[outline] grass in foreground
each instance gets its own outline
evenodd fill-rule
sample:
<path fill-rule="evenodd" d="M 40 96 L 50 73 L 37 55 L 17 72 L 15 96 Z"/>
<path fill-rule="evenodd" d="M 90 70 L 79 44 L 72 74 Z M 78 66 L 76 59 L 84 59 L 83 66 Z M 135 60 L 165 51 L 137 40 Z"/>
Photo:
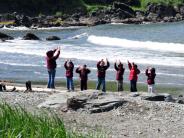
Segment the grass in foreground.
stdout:
<path fill-rule="evenodd" d="M 0 104 L 0 137 L 3 138 L 19 138 L 17 137 L 24 138 L 66 138 L 66 132 L 62 120 L 57 117 L 56 115 L 52 117 L 46 117 L 46 115 L 42 116 L 43 117 L 39 116 L 32 115 L 32 114 L 27 112 L 23 109 L 19 107 L 17 108 L 18 107 L 13 108 L 9 106 L 10 105 L 3 103 L 5 104 Z"/>
<path fill-rule="evenodd" d="M 102 133 L 97 132 L 91 133 L 87 133 L 83 134 L 79 132 L 67 130 L 65 128 L 62 120 L 55 114 L 48 112 L 52 114 L 51 116 L 46 112 L 42 112 L 42 113 L 38 115 L 34 115 L 31 113 L 20 107 L 12 107 L 6 103 L 0 103 L 0 138 L 95 138 L 104 138 L 104 134 Z"/>

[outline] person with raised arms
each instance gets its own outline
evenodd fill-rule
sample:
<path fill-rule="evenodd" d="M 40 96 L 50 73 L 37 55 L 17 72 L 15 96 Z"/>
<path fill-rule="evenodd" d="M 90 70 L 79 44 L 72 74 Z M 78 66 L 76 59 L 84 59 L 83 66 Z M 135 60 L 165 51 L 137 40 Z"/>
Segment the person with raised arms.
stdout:
<path fill-rule="evenodd" d="M 123 77 L 125 69 L 123 66 L 122 62 L 119 60 L 119 64 L 117 66 L 117 59 L 115 63 L 114 62 L 114 67 L 116 71 L 116 75 L 117 85 L 117 91 L 123 91 Z"/>
<path fill-rule="evenodd" d="M 109 68 L 110 64 L 107 58 L 106 59 L 106 66 L 105 63 L 104 59 L 102 59 L 98 62 L 97 63 L 97 76 L 98 78 L 97 83 L 96 90 L 100 90 L 101 83 L 102 85 L 102 92 L 106 92 L 106 83 L 105 79 L 106 75 L 106 70 Z"/>
<path fill-rule="evenodd" d="M 137 92 L 137 86 L 138 74 L 140 74 L 140 71 L 137 66 L 134 62 L 130 63 L 128 60 L 128 65 L 130 72 L 129 76 L 130 84 L 130 91 L 133 92 Z"/>
<path fill-rule="evenodd" d="M 66 60 L 64 64 L 64 66 L 66 70 L 66 84 L 68 92 L 73 91 L 74 91 L 73 75 L 74 65 L 72 61 L 70 60 Z"/>
<path fill-rule="evenodd" d="M 80 66 L 76 69 L 76 73 L 79 73 L 80 81 L 80 85 L 81 91 L 86 90 L 87 90 L 87 85 L 88 75 L 91 71 L 87 68 L 87 65 L 82 65 L 84 66 Z"/>
<path fill-rule="evenodd" d="M 56 68 L 57 66 L 56 61 L 59 57 L 60 53 L 60 47 L 57 48 L 53 50 L 47 51 L 46 54 L 46 61 L 48 73 L 49 77 L 48 80 L 47 88 L 50 88 L 54 89 L 55 87 L 55 80 Z"/>
<path fill-rule="evenodd" d="M 148 93 L 154 93 L 155 91 L 155 76 L 156 78 L 155 68 L 148 67 L 145 72 L 145 73 L 147 77 L 148 91 Z"/>

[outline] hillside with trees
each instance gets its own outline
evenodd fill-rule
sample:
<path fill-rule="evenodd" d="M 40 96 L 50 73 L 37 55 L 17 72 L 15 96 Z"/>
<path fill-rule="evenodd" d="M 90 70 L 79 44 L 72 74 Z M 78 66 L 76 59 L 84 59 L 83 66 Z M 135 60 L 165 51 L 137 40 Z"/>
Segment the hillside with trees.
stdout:
<path fill-rule="evenodd" d="M 63 26 L 87 26 L 103 24 L 112 23 L 139 24 L 147 22 L 172 22 L 184 20 L 184 0 L 131 0 L 0 0 L 0 27 L 3 27 L 3 25 L 8 25 L 19 26 L 21 25 L 29 27 L 33 26 L 40 27 Z"/>
<path fill-rule="evenodd" d="M 182 5 L 184 2 L 184 0 L 137 0 L 0 0 L 0 13 L 11 13 L 15 12 L 19 13 L 23 13 L 27 15 L 38 15 L 40 14 L 53 15 L 59 12 L 62 13 L 72 13 L 80 11 L 84 12 L 88 13 L 87 12 L 91 11 L 91 9 L 97 9 L 106 6 L 112 5 L 113 2 L 116 1 L 123 3 L 124 3 L 137 9 L 145 10 L 147 5 L 151 3 L 163 4 L 168 5 Z"/>

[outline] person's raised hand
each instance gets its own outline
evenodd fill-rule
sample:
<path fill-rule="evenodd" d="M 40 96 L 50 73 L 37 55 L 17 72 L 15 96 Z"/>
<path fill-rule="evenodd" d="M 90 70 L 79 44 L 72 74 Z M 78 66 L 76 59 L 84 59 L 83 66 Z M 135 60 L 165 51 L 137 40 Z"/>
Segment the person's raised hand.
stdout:
<path fill-rule="evenodd" d="M 57 48 L 59 52 L 61 50 L 60 46 Z"/>

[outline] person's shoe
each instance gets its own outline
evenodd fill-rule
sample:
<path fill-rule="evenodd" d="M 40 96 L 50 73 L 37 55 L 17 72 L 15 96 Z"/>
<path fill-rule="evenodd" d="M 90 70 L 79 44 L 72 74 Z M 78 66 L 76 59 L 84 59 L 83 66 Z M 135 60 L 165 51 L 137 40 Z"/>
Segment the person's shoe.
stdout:
<path fill-rule="evenodd" d="M 106 95 L 106 91 L 102 91 L 102 95 Z"/>

